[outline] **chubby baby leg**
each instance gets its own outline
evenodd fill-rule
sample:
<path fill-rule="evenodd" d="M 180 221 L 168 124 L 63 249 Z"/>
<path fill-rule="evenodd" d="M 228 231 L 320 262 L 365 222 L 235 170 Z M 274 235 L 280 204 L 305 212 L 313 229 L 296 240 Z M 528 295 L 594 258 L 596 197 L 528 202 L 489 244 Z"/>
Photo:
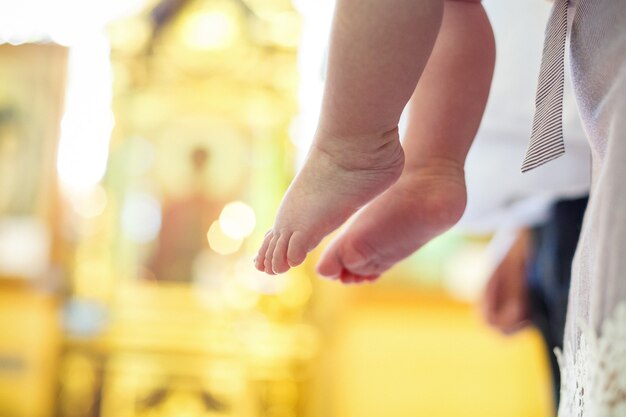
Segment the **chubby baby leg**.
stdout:
<path fill-rule="evenodd" d="M 481 5 L 477 2 L 446 1 L 442 26 L 432 54 L 411 100 L 409 110 L 409 123 L 404 144 L 406 162 L 401 177 L 392 187 L 362 210 L 348 228 L 327 248 L 318 266 L 318 272 L 325 276 L 340 279 L 345 282 L 356 282 L 373 279 L 457 222 L 464 210 L 466 199 L 463 167 L 466 155 L 477 131 L 487 99 L 495 58 L 495 45 L 489 22 Z"/>
<path fill-rule="evenodd" d="M 337 228 L 359 209 L 393 184 L 401 174 L 404 164 L 404 153 L 399 141 L 397 125 L 402 111 L 414 90 L 432 50 L 442 20 L 443 0 L 394 0 L 393 7 L 385 0 L 338 0 L 332 30 L 327 79 L 319 125 L 305 164 L 289 188 L 280 206 L 274 225 L 266 236 L 255 261 L 257 269 L 271 274 L 281 273 L 302 262 L 309 251 L 319 244 L 322 238 Z"/>

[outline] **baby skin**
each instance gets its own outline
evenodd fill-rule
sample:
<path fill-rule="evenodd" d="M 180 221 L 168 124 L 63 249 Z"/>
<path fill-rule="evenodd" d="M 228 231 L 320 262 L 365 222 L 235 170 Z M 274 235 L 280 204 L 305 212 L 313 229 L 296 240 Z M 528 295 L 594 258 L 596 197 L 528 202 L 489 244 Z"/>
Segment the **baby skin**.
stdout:
<path fill-rule="evenodd" d="M 353 222 L 326 250 L 317 269 L 321 275 L 339 279 L 347 283 L 371 280 L 453 225 L 465 208 L 464 161 L 479 124 L 488 94 L 494 59 L 494 43 L 489 24 L 481 5 L 475 1 L 397 0 L 393 7 L 380 0 L 339 0 L 336 8 L 329 58 L 328 74 L 320 123 L 305 164 L 283 199 L 274 226 L 267 234 L 255 260 L 257 268 L 270 274 L 282 273 L 304 261 L 307 253 L 360 209 Z M 409 124 L 403 148 L 399 141 L 397 125 L 401 113 L 410 98 Z"/>

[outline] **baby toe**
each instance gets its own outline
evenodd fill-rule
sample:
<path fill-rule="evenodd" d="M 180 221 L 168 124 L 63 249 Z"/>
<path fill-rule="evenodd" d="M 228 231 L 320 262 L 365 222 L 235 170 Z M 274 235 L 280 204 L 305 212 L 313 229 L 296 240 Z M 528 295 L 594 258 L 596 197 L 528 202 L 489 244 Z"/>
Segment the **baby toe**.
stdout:
<path fill-rule="evenodd" d="M 330 278 L 337 278 L 341 275 L 342 269 L 342 265 L 337 255 L 336 245 L 331 244 L 322 255 L 316 267 L 316 272 L 322 276 Z"/>
<path fill-rule="evenodd" d="M 380 276 L 380 274 L 374 274 L 376 275 L 372 275 L 364 277 L 364 282 L 368 282 L 371 283 L 377 280 Z"/>
<path fill-rule="evenodd" d="M 296 231 L 292 235 L 290 239 L 288 244 L 287 255 L 287 259 L 289 266 L 294 267 L 302 263 L 306 257 L 307 251 L 307 240 L 304 233 Z"/>
<path fill-rule="evenodd" d="M 283 273 L 289 270 L 289 265 L 287 261 L 287 251 L 289 243 L 290 237 L 287 235 L 281 235 L 276 244 L 273 255 L 272 262 L 272 268 L 275 273 Z"/>
<path fill-rule="evenodd" d="M 254 261 L 256 269 L 260 271 L 265 271 L 265 260 L 269 245 L 270 245 L 273 235 L 270 230 L 265 236 L 261 246 Z"/>
<path fill-rule="evenodd" d="M 272 238 L 270 242 L 265 256 L 264 263 L 264 269 L 266 273 L 273 275 L 274 273 L 272 266 L 272 262 L 277 242 L 280 236 L 277 234 L 273 234 Z"/>
<path fill-rule="evenodd" d="M 345 269 L 343 269 L 339 277 L 342 283 L 347 284 L 351 284 L 356 283 L 359 281 L 359 277 L 356 275 Z"/>

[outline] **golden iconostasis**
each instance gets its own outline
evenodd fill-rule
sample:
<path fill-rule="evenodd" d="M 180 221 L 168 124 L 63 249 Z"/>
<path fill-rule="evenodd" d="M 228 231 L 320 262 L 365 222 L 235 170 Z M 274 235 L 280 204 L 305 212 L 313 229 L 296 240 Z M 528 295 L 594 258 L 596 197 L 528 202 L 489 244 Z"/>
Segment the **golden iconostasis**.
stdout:
<path fill-rule="evenodd" d="M 277 281 L 254 270 L 250 260 L 264 228 L 269 225 L 280 196 L 292 174 L 288 129 L 296 112 L 297 72 L 296 67 L 299 17 L 290 2 L 166 1 L 150 5 L 144 12 L 114 22 L 107 27 L 113 84 L 111 106 L 116 121 L 110 139 L 107 174 L 88 196 L 86 206 L 97 201 L 93 196 L 104 195 L 101 213 L 88 217 L 82 227 L 90 230 L 77 245 L 73 281 L 74 309 L 101 310 L 103 318 L 91 323 L 98 337 L 70 336 L 65 347 L 68 366 L 89 366 L 93 408 L 108 416 L 157 416 L 184 415 L 213 416 L 302 415 L 306 377 L 317 349 L 317 332 L 302 319 L 311 291 L 310 278 L 299 271 Z M 71 376 L 61 382 L 61 403 L 68 416 L 85 397 L 85 384 L 74 388 Z"/>
<path fill-rule="evenodd" d="M 504 340 L 486 329 L 467 300 L 475 297 L 483 265 L 484 240 L 449 234 L 399 266 L 377 285 L 360 288 L 319 280 L 312 271 L 313 261 L 280 277 L 268 277 L 253 269 L 251 259 L 306 148 L 307 126 L 313 123 L 323 70 L 323 50 L 316 49 L 320 28 L 312 17 L 331 5 L 281 0 L 151 0 L 96 2 L 93 10 L 67 0 L 53 7 L 42 1 L 36 5 L 51 20 L 33 21 L 25 14 L 20 24 L 33 34 L 0 34 L 0 269 L 0 417 L 80 417 L 191 416 L 346 417 L 430 415 L 437 416 L 475 415 L 548 416 L 550 408 L 548 380 L 537 336 L 531 332 Z M 59 18 L 72 12 L 83 22 Z"/>

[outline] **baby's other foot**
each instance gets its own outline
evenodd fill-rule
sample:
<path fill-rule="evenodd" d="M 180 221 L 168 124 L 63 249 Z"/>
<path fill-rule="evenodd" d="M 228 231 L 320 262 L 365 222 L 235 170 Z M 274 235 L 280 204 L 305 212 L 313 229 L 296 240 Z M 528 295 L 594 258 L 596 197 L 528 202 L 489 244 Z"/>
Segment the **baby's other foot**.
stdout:
<path fill-rule="evenodd" d="M 255 268 L 270 274 L 282 273 L 303 262 L 308 252 L 318 245 L 323 238 L 341 225 L 361 207 L 381 193 L 395 182 L 401 174 L 404 162 L 404 154 L 399 141 L 397 127 L 385 133 L 348 138 L 338 138 L 326 137 L 316 140 L 310 151 L 304 166 L 292 183 L 282 201 L 273 227 L 266 235 L 255 260 Z"/>
<path fill-rule="evenodd" d="M 447 230 L 459 220 L 465 208 L 466 202 L 466 193 L 463 168 L 449 161 L 430 161 L 428 165 L 412 168 L 407 167 L 398 181 L 382 195 L 363 209 L 345 231 L 331 243 L 324 253 L 317 267 L 317 271 L 321 275 L 340 280 L 345 283 L 354 283 L 373 280 L 396 263 L 410 255 L 433 238 Z"/>

